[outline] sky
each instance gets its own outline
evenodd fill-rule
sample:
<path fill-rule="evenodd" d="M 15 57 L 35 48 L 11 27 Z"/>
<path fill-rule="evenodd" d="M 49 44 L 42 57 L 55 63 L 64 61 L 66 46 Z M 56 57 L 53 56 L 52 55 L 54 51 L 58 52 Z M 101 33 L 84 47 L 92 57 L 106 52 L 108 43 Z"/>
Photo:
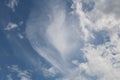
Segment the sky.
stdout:
<path fill-rule="evenodd" d="M 0 51 L 2 51 L 1 55 L 3 56 L 4 52 L 7 56 L 6 58 L 4 54 L 5 59 L 0 60 L 7 60 L 6 62 L 0 61 L 0 65 L 7 65 L 6 67 L 5 68 L 17 74 L 18 80 L 119 80 L 120 78 L 119 73 L 120 75 L 120 16 L 120 12 L 119 8 L 120 0 L 112 1 L 114 0 L 31 0 L 26 2 L 18 0 L 8 0 L 6 3 L 6 7 L 10 9 L 11 11 L 6 10 L 6 16 L 7 14 L 10 18 L 9 13 L 14 14 L 13 18 L 3 20 L 1 15 L 0 23 L 3 27 L 1 27 L 0 32 L 2 36 L 0 43 L 2 45 L 2 49 L 0 46 Z M 7 72 L 6 80 L 15 80 L 14 74 L 8 74 Z M 9 62 L 7 58 L 13 59 L 14 60 Z M 21 5 L 20 4 L 25 6 L 23 7 L 16 7 Z M 0 71 L 5 71 L 1 67 Z M 2 24 L 4 20 L 6 23 Z M 16 14 L 19 17 L 15 17 Z M 0 10 L 5 13 L 2 9 Z"/>

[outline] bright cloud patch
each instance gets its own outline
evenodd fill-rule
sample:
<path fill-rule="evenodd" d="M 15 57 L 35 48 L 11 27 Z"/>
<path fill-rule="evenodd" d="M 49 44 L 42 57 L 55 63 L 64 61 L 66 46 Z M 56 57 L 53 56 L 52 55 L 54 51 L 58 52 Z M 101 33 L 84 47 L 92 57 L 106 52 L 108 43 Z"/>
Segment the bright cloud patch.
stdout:
<path fill-rule="evenodd" d="M 18 25 L 14 23 L 10 23 L 12 22 L 8 23 L 8 24 L 4 30 L 9 30 L 7 31 L 14 29 L 18 27 Z"/>
<path fill-rule="evenodd" d="M 50 2 L 55 6 L 50 6 L 51 11 L 48 12 L 44 17 L 48 16 L 47 20 L 43 21 L 43 16 L 35 17 L 36 14 L 39 14 L 39 12 L 34 10 L 31 14 L 30 18 L 28 21 L 28 26 L 26 30 L 27 36 L 31 43 L 33 47 L 38 53 L 52 64 L 55 69 L 51 68 L 44 71 L 48 74 L 57 74 L 58 70 L 63 76 L 63 77 L 55 80 L 119 80 L 120 78 L 119 73 L 120 75 L 120 31 L 119 27 L 120 28 L 119 9 L 119 0 L 114 1 L 110 0 L 92 1 L 94 0 L 85 0 L 84 3 L 80 0 L 73 0 L 73 4 L 71 5 L 72 11 L 69 13 L 67 12 L 66 7 L 62 1 L 56 0 L 59 2 Z M 83 5 L 88 4 L 92 5 L 91 4 L 95 3 L 94 8 L 86 12 L 84 10 L 87 6 L 83 8 Z M 38 9 L 41 6 L 37 6 Z M 101 7 L 99 6 L 103 6 L 103 8 Z"/>

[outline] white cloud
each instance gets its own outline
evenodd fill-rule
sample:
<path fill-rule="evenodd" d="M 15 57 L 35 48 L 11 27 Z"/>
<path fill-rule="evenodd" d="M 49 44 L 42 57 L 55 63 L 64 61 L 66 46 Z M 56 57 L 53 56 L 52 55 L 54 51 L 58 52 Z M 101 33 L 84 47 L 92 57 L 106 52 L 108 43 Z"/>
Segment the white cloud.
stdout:
<path fill-rule="evenodd" d="M 4 30 L 11 30 L 17 28 L 19 26 L 17 24 L 13 23 L 9 22 L 11 23 L 8 23 L 8 24 L 5 28 Z"/>
<path fill-rule="evenodd" d="M 54 77 L 60 72 L 54 67 L 49 67 L 51 68 L 46 69 L 48 68 L 43 68 L 43 73 L 45 77 L 52 77 L 50 76 Z"/>
<path fill-rule="evenodd" d="M 119 38 L 118 34 L 120 21 L 110 14 L 106 15 L 107 14 L 101 11 L 102 10 L 97 10 L 95 9 L 92 11 L 88 13 L 84 13 L 81 9 L 81 5 L 80 0 L 74 3 L 76 11 L 75 13 L 79 15 L 81 21 L 80 21 L 81 27 L 89 24 L 88 28 L 86 28 L 89 32 L 91 29 L 97 31 L 102 30 L 106 30 L 109 34 L 109 36 L 111 40 L 109 43 L 107 41 L 105 44 L 101 44 L 100 46 L 89 44 L 91 43 L 84 43 L 84 44 L 89 46 L 83 48 L 85 49 L 84 53 L 87 60 L 87 62 L 78 64 L 78 61 L 73 61 L 74 64 L 79 65 L 79 69 L 77 66 L 76 70 L 77 70 L 76 72 L 74 68 L 75 73 L 71 69 L 72 73 L 67 78 L 70 80 L 74 79 L 75 80 L 80 80 L 84 78 L 84 80 L 88 80 L 91 77 L 97 77 L 97 80 L 119 80 L 120 78 L 119 76 L 120 72 L 120 65 L 119 61 L 120 55 L 119 57 L 120 53 L 119 47 L 120 41 L 119 43 Z M 81 73 L 83 72 L 84 72 L 85 75 L 79 75 L 77 75 Z M 90 34 L 87 34 L 83 29 L 83 31 L 86 35 L 90 36 Z M 69 77 L 74 74 L 77 73 L 76 74 L 76 75 L 71 78 Z M 85 74 L 86 75 L 90 77 L 86 77 Z M 78 78 L 76 79 L 76 76 L 80 78 Z M 97 16 L 97 18 L 95 17 L 93 16 Z M 83 39 L 85 37 L 84 35 Z M 114 14 L 116 15 L 115 12 Z M 82 25 L 81 23 L 82 21 Z M 99 12 L 101 13 L 98 13 Z M 98 17 L 99 16 L 101 17 Z M 94 21 L 96 22 L 93 22 Z M 117 55 L 114 55 L 115 54 Z"/>
<path fill-rule="evenodd" d="M 36 20 L 38 21 L 34 21 L 37 23 L 32 23 L 31 20 L 35 20 L 33 19 L 29 20 L 28 22 L 28 26 L 26 30 L 27 34 L 27 36 L 29 39 L 34 49 L 42 56 L 47 60 L 53 65 L 58 68 L 61 72 L 65 73 L 67 72 L 69 68 L 66 66 L 71 66 L 71 63 L 68 63 L 68 62 L 71 58 L 68 57 L 74 57 L 72 56 L 71 55 L 71 54 L 73 55 L 74 51 L 75 53 L 77 49 L 78 51 L 80 46 L 82 46 L 78 44 L 79 40 L 80 40 L 79 33 L 76 32 L 76 31 L 79 27 L 72 25 L 74 26 L 68 25 L 67 26 L 66 15 L 65 9 L 58 4 L 58 5 L 51 8 L 53 10 L 50 13 L 51 18 L 50 21 L 49 25 L 47 22 L 44 26 L 46 26 L 43 28 L 39 25 L 41 25 L 39 22 L 39 16 L 38 19 L 35 19 Z M 45 45 L 41 45 L 41 44 L 45 42 Z M 41 39 L 39 38 L 42 37 Z M 34 24 L 34 28 L 33 26 Z M 40 41 L 41 40 L 43 41 Z M 66 65 L 63 65 L 64 64 Z"/>
<path fill-rule="evenodd" d="M 73 0 L 73 4 L 72 7 L 73 11 L 72 11 L 69 16 L 63 7 L 63 5 L 59 5 L 57 9 L 53 8 L 51 9 L 54 10 L 50 12 L 50 24 L 46 23 L 45 28 L 43 28 L 39 22 L 39 18 L 34 21 L 35 23 L 31 23 L 31 21 L 33 21 L 33 16 L 28 22 L 28 26 L 26 30 L 28 38 L 30 41 L 34 49 L 42 56 L 47 60 L 59 71 L 65 76 L 56 80 L 108 80 L 119 80 L 120 78 L 119 73 L 120 75 L 120 32 L 120 25 L 119 14 L 118 16 L 119 10 L 118 12 L 119 4 L 118 6 L 119 1 L 117 0 L 116 1 L 116 2 L 111 1 L 111 0 L 106 1 L 104 0 L 95 1 L 95 5 L 92 11 L 86 12 L 85 13 L 82 9 L 82 5 L 81 0 Z M 103 43 L 98 45 L 93 42 L 97 35 L 99 39 L 99 34 L 98 36 L 97 33 L 100 33 L 100 31 L 106 31 L 107 35 L 110 39 L 110 41 L 106 41 Z M 78 58 L 80 54 L 82 54 L 85 56 L 81 56 L 87 61 L 83 62 L 79 62 L 82 60 L 75 57 L 76 54 Z M 68 20 L 70 16 L 74 16 L 72 18 L 74 20 L 76 19 L 75 15 L 77 18 L 78 22 L 71 23 L 72 21 L 73 20 Z M 51 73 L 55 71 L 51 69 L 46 71 Z M 103 34 L 101 38 L 105 38 L 107 36 L 106 35 Z M 114 3 L 109 4 L 107 4 L 111 2 L 113 2 Z M 103 5 L 104 9 L 101 7 Z M 98 42 L 100 40 L 98 39 L 97 39 Z M 80 52 L 84 51 L 83 52 L 83 53 Z"/>
<path fill-rule="evenodd" d="M 116 45 L 116 47 L 114 47 L 111 48 L 112 44 L 109 44 L 109 46 L 105 44 L 106 45 L 102 45 L 95 47 L 97 46 L 89 46 L 84 48 L 85 50 L 85 55 L 88 61 L 86 64 L 87 69 L 85 69 L 86 73 L 91 76 L 96 76 L 100 78 L 97 80 L 118 80 L 120 79 L 119 75 L 120 73 L 119 69 L 120 71 L 120 68 L 113 66 L 115 65 L 119 66 L 119 62 L 118 64 L 119 60 L 118 60 L 120 57 L 119 55 L 120 55 L 120 54 L 115 55 L 113 55 L 113 53 L 117 53 L 115 52 L 119 50 L 112 51 L 110 50 L 114 50 L 114 48 L 116 49 L 119 45 Z M 82 66 L 81 63 L 80 66 Z M 116 52 L 119 53 L 120 53 L 120 52 Z M 115 57 L 118 56 L 119 56 L 119 57 Z"/>

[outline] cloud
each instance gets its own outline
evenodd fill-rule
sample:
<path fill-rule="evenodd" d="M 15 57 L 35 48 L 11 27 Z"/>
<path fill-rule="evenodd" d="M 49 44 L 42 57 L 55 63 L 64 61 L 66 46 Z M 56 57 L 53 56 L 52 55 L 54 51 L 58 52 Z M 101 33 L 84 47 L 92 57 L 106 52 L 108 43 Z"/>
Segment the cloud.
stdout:
<path fill-rule="evenodd" d="M 16 65 L 10 65 L 12 66 L 8 66 L 8 68 L 10 71 L 14 72 L 7 75 L 8 80 L 13 80 L 15 76 L 18 78 L 20 78 L 20 80 L 32 80 L 31 75 L 31 73 L 30 72 L 26 70 L 22 70 Z M 16 76 L 15 74 L 13 78 L 13 74 L 14 73 L 16 73 Z"/>
<path fill-rule="evenodd" d="M 41 26 L 41 25 L 39 21 L 43 22 L 38 18 L 42 18 L 40 17 L 39 17 L 35 19 L 35 23 L 31 22 L 32 21 L 34 20 L 33 15 L 35 14 L 32 14 L 32 18 L 28 21 L 28 26 L 26 30 L 28 38 L 30 41 L 34 49 L 43 57 L 53 65 L 59 69 L 62 73 L 66 73 L 68 70 L 70 68 L 66 66 L 72 66 L 72 64 L 71 63 L 67 63 L 71 60 L 72 55 L 74 55 L 73 53 L 77 51 L 81 45 L 81 44 L 79 45 L 78 43 L 80 39 L 78 32 L 76 32 L 76 31 L 78 27 L 73 24 L 72 26 L 67 24 L 65 8 L 63 8 L 64 4 L 63 5 L 57 4 L 55 4 L 54 7 L 52 6 L 51 10 L 48 17 L 49 21 L 45 24 Z M 37 10 L 36 12 L 34 12 L 36 15 Z M 42 27 L 43 26 L 45 27 Z"/>
<path fill-rule="evenodd" d="M 54 77 L 60 72 L 54 67 L 49 67 L 51 68 L 43 68 L 42 70 L 45 77 L 52 77 L 50 76 Z"/>
<path fill-rule="evenodd" d="M 107 3 L 112 2 L 111 0 L 105 1 L 104 0 L 100 1 L 94 1 L 95 5 L 93 9 L 89 11 L 86 12 L 82 9 L 83 5 L 82 7 L 83 4 L 81 0 L 73 0 L 73 3 L 71 7 L 72 9 L 71 13 L 67 13 L 66 10 L 65 5 L 60 5 L 56 3 L 52 6 L 50 7 L 51 11 L 46 14 L 50 14 L 44 16 L 48 16 L 48 21 L 45 22 L 41 20 L 41 16 L 37 17 L 32 17 L 37 13 L 38 15 L 38 11 L 33 11 L 32 15 L 28 21 L 27 28 L 26 30 L 27 36 L 33 48 L 43 57 L 64 76 L 55 80 L 119 80 L 120 78 L 119 76 L 120 72 L 120 49 L 119 51 L 120 45 L 120 41 L 119 43 L 120 37 L 120 32 L 119 34 L 120 28 L 119 30 L 120 20 L 115 16 L 118 16 L 117 9 L 119 6 L 116 1 L 110 4 Z M 46 71 L 51 73 L 55 71 L 53 69 L 49 69 Z M 94 0 L 89 0 L 90 2 L 85 1 L 87 4 L 91 4 L 91 1 L 93 1 Z M 101 39 L 106 41 L 100 42 L 100 37 Z M 101 6 L 106 5 L 104 8 L 100 7 Z M 109 41 L 104 39 L 109 38 Z M 112 9 L 110 11 L 109 8 L 110 8 Z M 104 34 L 101 32 L 105 32 Z M 113 9 L 111 6 L 112 5 Z"/>
<path fill-rule="evenodd" d="M 119 2 L 120 4 L 120 0 L 112 1 L 114 0 L 97 0 L 99 1 L 95 1 L 96 5 L 96 8 L 100 10 L 104 13 L 107 14 L 111 14 L 117 18 L 120 18 L 120 14 L 119 16 L 120 12 L 119 7 L 120 7 Z M 101 8 L 101 6 L 102 6 L 102 7 Z"/>
<path fill-rule="evenodd" d="M 107 79 L 111 80 L 116 79 L 114 80 L 119 80 L 119 78 L 120 78 L 118 74 L 120 74 L 120 71 L 118 71 L 120 68 L 113 66 L 116 64 L 118 67 L 119 65 L 119 64 L 117 60 L 118 60 L 116 56 L 115 58 L 115 54 L 114 56 L 113 53 L 117 53 L 115 52 L 119 50 L 114 51 L 110 51 L 112 50 L 110 49 L 114 50 L 114 48 L 116 49 L 116 47 L 114 47 L 111 48 L 112 44 L 109 44 L 109 46 L 105 44 L 106 45 L 102 45 L 95 47 L 96 46 L 91 46 L 91 45 L 87 47 L 85 47 L 85 55 L 88 61 L 86 64 L 84 64 L 86 68 L 85 67 L 86 74 L 90 75 L 91 76 L 97 76 L 99 80 L 109 80 Z M 117 57 L 119 55 L 118 53 Z M 117 44 L 116 46 L 118 46 Z M 80 66 L 82 66 L 81 64 Z M 83 67 L 84 69 L 84 66 Z"/>
<path fill-rule="evenodd" d="M 19 0 L 7 0 L 7 1 L 6 5 L 10 8 L 11 8 L 14 13 L 15 9 L 15 8 L 18 4 Z"/>
<path fill-rule="evenodd" d="M 3 29 L 5 30 L 11 30 L 17 28 L 19 26 L 17 24 L 9 22 L 7 26 L 5 26 L 7 27 Z"/>

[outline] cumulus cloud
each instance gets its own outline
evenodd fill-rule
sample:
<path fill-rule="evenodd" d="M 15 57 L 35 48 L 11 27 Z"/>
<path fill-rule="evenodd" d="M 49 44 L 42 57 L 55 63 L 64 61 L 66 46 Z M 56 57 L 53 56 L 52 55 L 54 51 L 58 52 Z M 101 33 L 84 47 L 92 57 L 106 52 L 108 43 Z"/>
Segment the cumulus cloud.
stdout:
<path fill-rule="evenodd" d="M 44 24 L 44 25 L 38 21 L 41 21 L 41 17 L 35 18 L 32 16 L 28 22 L 28 26 L 26 30 L 27 36 L 31 43 L 31 44 L 36 51 L 53 65 L 63 76 L 62 78 L 56 79 L 57 80 L 119 80 L 120 78 L 119 76 L 120 72 L 120 49 L 119 51 L 120 45 L 120 41 L 119 43 L 120 37 L 120 25 L 119 14 L 118 16 L 119 10 L 118 12 L 119 4 L 118 6 L 119 1 L 118 0 L 114 1 L 110 0 L 103 0 L 99 1 L 90 0 L 85 0 L 84 2 L 91 5 L 91 1 L 92 1 L 96 4 L 95 5 L 91 11 L 85 12 L 83 9 L 83 4 L 82 0 L 73 0 L 73 2 L 72 7 L 71 5 L 72 10 L 69 14 L 67 13 L 64 5 L 58 4 L 55 5 L 51 7 L 51 11 L 49 13 L 49 18 L 48 16 L 49 21 Z M 47 72 L 52 74 L 53 72 L 54 74 L 54 69 L 48 69 Z M 78 20 L 75 22 L 71 22 L 75 20 Z M 106 39 L 106 38 L 110 40 L 106 40 L 104 39 Z M 80 56 L 82 53 L 82 57 Z M 35 23 L 31 22 L 34 21 Z M 104 40 L 106 41 L 100 41 Z M 55 6 L 58 5 L 57 7 Z M 38 11 L 34 12 L 35 13 Z M 117 16 L 118 18 L 115 17 Z M 102 33 L 105 32 L 104 34 Z"/>
<path fill-rule="evenodd" d="M 120 68 L 115 67 L 114 65 L 115 65 L 119 66 L 119 64 L 117 60 L 117 59 L 118 58 L 114 56 L 117 56 L 112 54 L 114 53 L 119 50 L 113 51 L 111 51 L 111 47 L 108 47 L 113 45 L 109 45 L 109 46 L 105 44 L 106 45 L 102 45 L 95 47 L 94 45 L 93 47 L 91 46 L 85 47 L 85 55 L 88 61 L 86 64 L 83 65 L 85 66 L 81 65 L 80 66 L 84 67 L 82 68 L 87 67 L 85 70 L 87 72 L 85 73 L 91 76 L 97 76 L 99 80 L 109 80 L 107 79 L 111 80 L 116 79 L 114 80 L 119 80 L 120 78 L 118 74 L 120 74 L 119 68 L 120 70 Z M 118 56 L 120 54 L 116 55 Z M 112 47 L 115 48 L 117 47 Z"/>

